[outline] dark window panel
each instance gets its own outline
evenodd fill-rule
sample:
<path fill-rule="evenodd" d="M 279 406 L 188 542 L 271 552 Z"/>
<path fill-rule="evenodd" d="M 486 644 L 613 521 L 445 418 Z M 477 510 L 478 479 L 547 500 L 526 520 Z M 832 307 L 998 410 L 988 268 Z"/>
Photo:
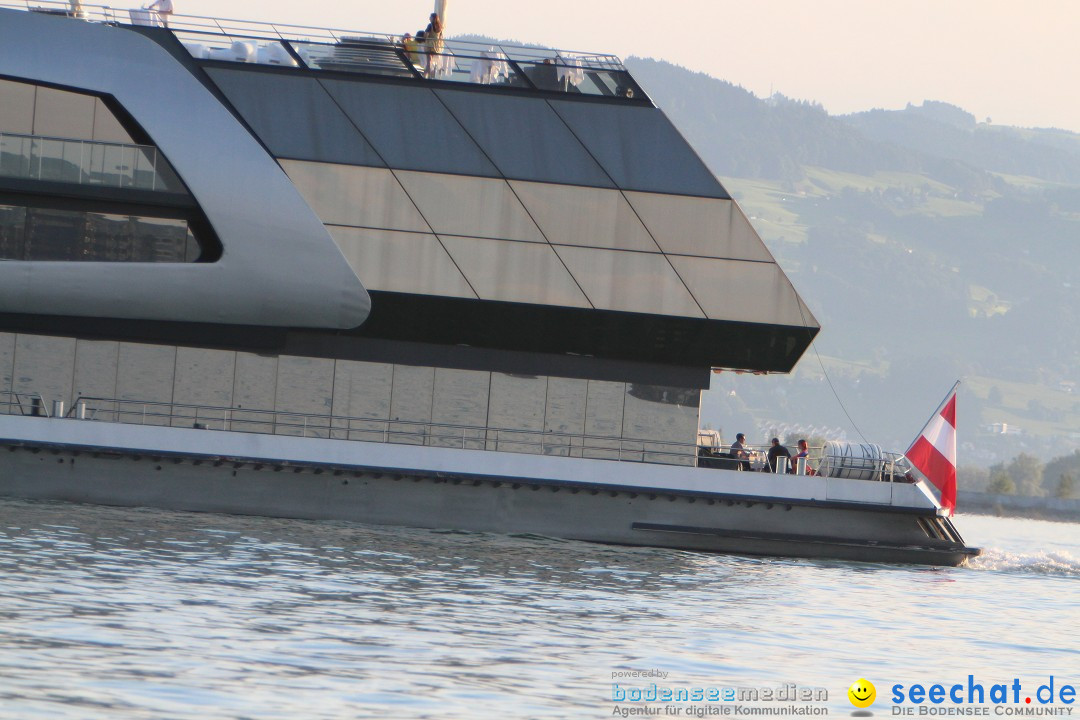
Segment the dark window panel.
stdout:
<path fill-rule="evenodd" d="M 541 99 L 477 92 L 442 89 L 435 91 L 493 161 L 505 177 L 513 179 L 614 188 L 611 180 L 545 101 Z"/>
<path fill-rule="evenodd" d="M 553 100 L 549 103 L 567 123 L 577 137 L 600 163 L 621 189 L 725 198 L 730 196 L 663 113 L 655 108 L 605 103 Z"/>
<path fill-rule="evenodd" d="M 32 134 L 36 86 L 26 83 L 19 83 L 0 79 L 0 128 L 9 133 Z"/>
<path fill-rule="evenodd" d="M 391 168 L 496 177 L 498 172 L 429 88 L 374 82 L 323 79 L 321 83 L 378 151 Z"/>
<path fill-rule="evenodd" d="M 208 68 L 207 72 L 259 138 L 276 157 L 373 166 L 384 166 L 378 156 L 329 96 L 315 78 L 254 71 Z"/>
<path fill-rule="evenodd" d="M 26 209 L 22 207 L 0 206 L 0 259 L 23 259 L 25 252 Z"/>
<path fill-rule="evenodd" d="M 0 260 L 29 261 L 141 262 L 164 263 L 196 262 L 201 254 L 201 248 L 184 220 L 155 218 L 51 209 L 0 206 Z"/>

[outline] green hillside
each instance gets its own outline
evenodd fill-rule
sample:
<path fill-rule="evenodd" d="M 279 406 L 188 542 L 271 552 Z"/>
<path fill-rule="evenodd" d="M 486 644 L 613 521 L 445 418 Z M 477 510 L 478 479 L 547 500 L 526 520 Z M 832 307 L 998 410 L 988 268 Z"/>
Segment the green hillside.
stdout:
<path fill-rule="evenodd" d="M 742 206 L 824 327 L 817 345 L 822 364 L 811 350 L 792 377 L 749 378 L 719 375 L 703 407 L 703 419 L 726 430 L 765 433 L 775 427 L 803 427 L 858 437 L 823 377 L 822 363 L 852 419 L 871 440 L 904 449 L 955 378 L 965 378 L 960 402 L 962 462 L 989 465 L 1025 451 L 1046 459 L 1080 447 L 1080 207 L 1080 136 L 1066 131 L 996 127 L 946 103 L 927 102 L 898 111 L 875 110 L 843 117 L 829 116 L 820 105 L 778 97 L 761 99 L 734 85 L 663 62 L 631 58 L 626 63 L 659 107 L 663 108 Z"/>

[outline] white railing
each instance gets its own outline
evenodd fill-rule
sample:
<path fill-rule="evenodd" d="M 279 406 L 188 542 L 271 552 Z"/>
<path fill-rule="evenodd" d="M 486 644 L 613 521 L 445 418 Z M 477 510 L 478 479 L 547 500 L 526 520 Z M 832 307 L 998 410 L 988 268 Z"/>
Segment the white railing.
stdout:
<path fill-rule="evenodd" d="M 305 66 L 311 69 L 399 76 L 467 83 L 515 86 L 541 90 L 601 96 L 646 99 L 616 55 L 509 44 L 444 38 L 434 45 L 407 45 L 404 35 L 315 26 L 174 14 L 168 16 L 167 26 L 197 59 Z M 0 0 L 0 7 L 79 18 L 86 21 L 118 25 L 164 25 L 161 15 L 144 9 L 120 9 L 109 6 L 79 3 L 76 11 L 71 3 L 58 0 Z"/>
<path fill-rule="evenodd" d="M 66 412 L 63 402 L 54 402 L 51 411 L 40 393 L 0 392 L 0 414 L 71 418 L 102 422 L 343 440 L 522 453 L 711 468 L 802 475 L 828 474 L 835 477 L 884 482 L 914 482 L 913 469 L 903 454 L 883 452 L 879 456 L 841 464 L 834 457 L 831 472 L 827 446 L 811 447 L 807 458 L 779 458 L 777 469 L 770 468 L 767 459 L 770 446 L 744 446 L 745 457 L 733 458 L 728 448 L 658 440 L 516 428 L 502 428 L 412 420 L 290 412 L 114 398 L 80 396 Z"/>
<path fill-rule="evenodd" d="M 176 182 L 170 183 L 167 178 L 174 177 L 172 171 L 161 158 L 156 148 L 148 146 L 30 135 L 0 132 L 0 176 L 33 180 L 159 191 L 175 190 Z"/>
<path fill-rule="evenodd" d="M 660 464 L 695 465 L 696 444 L 578 433 L 569 433 L 517 428 L 503 428 L 407 420 L 289 412 L 113 398 L 80 396 L 69 410 L 53 413 L 58 416 L 105 422 L 279 435 L 337 440 L 419 445 L 423 446 L 538 454 Z M 24 398 L 22 405 L 8 404 L 9 414 L 29 415 L 29 405 Z M 0 392 L 0 414 L 4 414 L 4 394 Z"/>
<path fill-rule="evenodd" d="M 219 35 L 231 38 L 248 38 L 336 44 L 350 39 L 365 38 L 400 44 L 404 34 L 380 33 L 350 29 L 191 15 L 171 14 L 168 20 L 168 29 L 175 31 L 186 31 Z M 557 50 L 535 46 L 511 44 L 495 44 L 463 40 L 448 39 L 443 41 L 448 49 L 465 51 L 477 55 L 493 47 L 508 59 L 526 62 L 539 62 L 556 57 L 578 60 L 587 68 L 614 70 L 626 70 L 616 55 L 567 50 Z M 132 17 L 131 12 L 142 13 L 142 8 L 116 8 L 106 5 L 80 3 L 78 12 L 73 11 L 71 2 L 60 0 L 1 0 L 0 7 L 79 18 L 87 21 L 123 25 L 139 24 Z M 156 13 L 150 12 L 151 23 L 160 24 Z"/>
<path fill-rule="evenodd" d="M 38 393 L 19 393 L 8 391 L 0 391 L 0 415 L 14 415 L 29 416 L 50 417 L 49 409 L 46 407 L 44 398 Z"/>
<path fill-rule="evenodd" d="M 912 467 L 903 454 L 883 451 L 878 456 L 867 457 L 834 456 L 829 454 L 831 444 L 808 447 L 808 454 L 803 458 L 797 458 L 797 448 L 786 448 L 791 455 L 778 457 L 775 467 L 771 467 L 768 457 L 772 445 L 744 445 L 743 453 L 738 457 L 726 446 L 720 446 L 710 443 L 701 445 L 699 453 L 699 465 L 716 468 L 804 475 L 818 475 L 851 479 L 891 482 L 912 482 Z"/>

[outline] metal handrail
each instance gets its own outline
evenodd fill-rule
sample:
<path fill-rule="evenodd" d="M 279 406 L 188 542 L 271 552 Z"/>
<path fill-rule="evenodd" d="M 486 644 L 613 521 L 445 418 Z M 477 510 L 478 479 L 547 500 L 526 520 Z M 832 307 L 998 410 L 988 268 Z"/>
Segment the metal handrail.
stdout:
<path fill-rule="evenodd" d="M 155 191 L 169 191 L 168 184 L 161 171 L 166 167 L 156 147 L 144 145 L 5 132 L 0 132 L 0 175 L 35 180 L 57 180 L 44 170 L 47 161 L 53 161 L 70 166 L 78 170 L 77 178 L 65 176 L 59 180 L 79 184 L 111 185 L 100 180 L 116 175 L 115 186 Z M 110 150 L 120 153 L 120 165 L 110 168 L 105 167 L 106 156 Z M 148 167 L 141 171 L 149 173 L 149 182 L 140 181 L 139 157 L 146 158 Z M 5 154 L 25 159 L 25 163 L 1 159 Z M 53 144 L 60 144 L 59 154 L 45 152 Z M 93 167 L 99 160 L 101 165 L 97 170 Z M 11 140 L 16 141 L 19 147 L 15 149 Z M 126 166 L 125 161 L 132 161 Z"/>
<path fill-rule="evenodd" d="M 169 30 L 208 32 L 232 38 L 237 37 L 304 42 L 331 43 L 335 44 L 357 39 L 377 40 L 399 45 L 404 40 L 404 35 L 337 28 L 216 18 L 206 16 L 172 15 L 169 21 Z M 616 55 L 546 48 L 534 46 L 481 42 L 448 38 L 442 41 L 446 48 L 473 51 L 477 55 L 493 47 L 506 57 L 514 59 L 542 61 L 547 58 L 577 59 L 591 68 L 626 70 Z"/>
<path fill-rule="evenodd" d="M 403 35 L 329 27 L 191 15 L 172 14 L 169 19 L 169 30 L 192 30 L 198 32 L 210 32 L 228 37 L 238 36 L 271 40 L 289 40 L 339 43 L 345 38 L 361 38 L 380 39 L 395 43 L 401 43 Z M 524 60 L 529 56 L 539 61 L 556 56 L 568 59 L 572 58 L 595 64 L 596 68 L 626 70 L 618 57 L 612 54 L 545 48 L 526 45 L 485 43 L 473 41 L 448 39 L 444 41 L 448 47 L 475 48 L 477 53 L 495 47 L 509 58 L 520 54 Z M 127 16 L 127 10 L 104 5 L 80 3 L 82 13 L 79 18 L 87 21 L 123 25 L 132 24 Z M 63 0 L 24 0 L 20 2 L 0 1 L 0 7 L 58 14 L 70 15 L 71 4 Z"/>
<path fill-rule="evenodd" d="M 845 471 L 869 474 L 878 481 L 891 482 L 909 482 L 908 476 L 912 469 L 910 463 L 903 453 L 881 451 L 881 458 L 845 458 Z M 708 452 L 702 457 L 747 462 L 752 469 L 767 468 L 767 456 L 772 445 L 755 445 L 745 444 L 744 449 L 748 456 L 741 461 L 729 456 L 730 447 L 721 445 L 700 445 L 701 449 Z M 808 446 L 807 468 L 813 470 L 815 474 L 821 471 L 827 457 L 825 452 L 827 445 Z M 792 448 L 785 446 L 790 452 Z"/>
<path fill-rule="evenodd" d="M 24 138 L 38 140 L 53 141 L 77 143 L 89 145 L 111 146 L 143 150 L 149 152 L 157 152 L 157 148 L 151 145 L 144 145 L 133 143 L 120 143 L 112 141 L 85 139 L 75 139 L 67 137 L 0 131 L 0 137 L 9 137 Z"/>
<path fill-rule="evenodd" d="M 177 422 L 200 429 L 273 434 L 293 434 L 305 437 L 390 443 L 416 444 L 467 449 L 514 451 L 518 448 L 538 448 L 540 454 L 598 453 L 616 455 L 605 459 L 666 464 L 691 462 L 696 455 L 697 444 L 658 440 L 516 428 L 504 428 L 383 418 L 310 413 L 297 413 L 269 410 L 85 396 L 76 399 L 72 412 L 89 419 L 126 424 L 177 426 Z M 361 422 L 367 427 L 354 427 Z"/>
<path fill-rule="evenodd" d="M 649 101 L 616 55 L 509 44 L 442 38 L 437 49 L 421 42 L 415 49 L 407 48 L 402 35 L 289 24 L 171 14 L 167 27 L 197 59 L 304 67 L 308 69 L 485 85 L 508 86 L 581 95 Z M 77 17 L 86 21 L 118 26 L 159 23 L 160 17 L 155 14 L 137 22 L 133 12 L 150 12 L 143 8 L 126 11 L 100 5 L 82 4 L 77 14 L 72 11 L 70 3 L 59 0 L 0 0 L 1 7 Z M 367 50 L 380 49 L 390 52 L 350 56 L 350 47 L 367 43 Z M 261 51 L 275 46 L 285 52 L 273 50 L 264 58 Z M 552 68 L 554 77 L 549 77 L 544 67 Z"/>
<path fill-rule="evenodd" d="M 408 47 L 399 36 L 342 36 L 339 40 L 276 38 L 170 25 L 171 29 L 196 59 L 278 65 L 294 65 L 313 70 L 352 72 L 470 83 L 515 85 L 521 87 L 583 94 L 634 97 L 633 92 L 625 93 L 625 88 L 636 88 L 625 69 L 615 56 L 577 55 L 555 51 L 514 50 L 506 46 L 449 40 L 442 42 L 438 51 L 423 43 Z M 559 78 L 557 83 L 538 86 L 530 74 L 547 67 Z M 282 48 L 289 61 L 282 63 L 280 54 L 271 60 L 261 60 L 260 50 L 272 45 Z M 489 75 L 504 80 L 479 79 Z"/>
<path fill-rule="evenodd" d="M 50 417 L 49 410 L 42 395 L 38 393 L 28 393 L 9 391 L 0 391 L 0 415 L 12 415 Z"/>
<path fill-rule="evenodd" d="M 663 464 L 689 464 L 705 446 L 686 442 L 518 428 L 507 428 L 361 416 L 287 412 L 283 411 L 78 395 L 72 408 L 64 413 L 60 402 L 57 415 L 122 424 L 177 426 L 200 429 L 323 438 L 333 440 L 360 441 L 513 452 L 524 452 L 519 448 L 535 448 L 540 454 L 591 457 L 585 453 L 599 453 L 598 459 Z M 872 474 L 872 479 L 885 482 L 910 482 L 911 466 L 902 453 L 883 452 L 881 458 L 859 458 L 866 465 L 854 469 Z M 50 417 L 42 394 L 0 391 L 0 414 L 38 415 Z M 762 461 L 770 446 L 748 446 L 746 450 Z M 817 455 L 808 466 L 814 469 L 820 468 L 824 446 L 809 448 Z M 361 422 L 367 427 L 354 427 Z M 722 451 L 726 448 L 708 448 Z"/>

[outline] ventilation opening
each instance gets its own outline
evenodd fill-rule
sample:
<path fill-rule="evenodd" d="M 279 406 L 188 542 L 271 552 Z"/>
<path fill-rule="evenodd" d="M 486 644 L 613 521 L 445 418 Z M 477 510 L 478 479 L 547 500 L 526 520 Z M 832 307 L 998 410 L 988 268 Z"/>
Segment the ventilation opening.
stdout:
<path fill-rule="evenodd" d="M 916 519 L 918 524 L 929 539 L 943 540 L 948 542 L 963 543 L 962 539 L 949 519 L 937 517 L 931 518 L 923 518 L 921 517 Z"/>
<path fill-rule="evenodd" d="M 941 537 L 932 523 L 926 519 L 921 517 L 916 519 L 918 525 L 927 537 L 931 539 L 941 539 Z"/>

